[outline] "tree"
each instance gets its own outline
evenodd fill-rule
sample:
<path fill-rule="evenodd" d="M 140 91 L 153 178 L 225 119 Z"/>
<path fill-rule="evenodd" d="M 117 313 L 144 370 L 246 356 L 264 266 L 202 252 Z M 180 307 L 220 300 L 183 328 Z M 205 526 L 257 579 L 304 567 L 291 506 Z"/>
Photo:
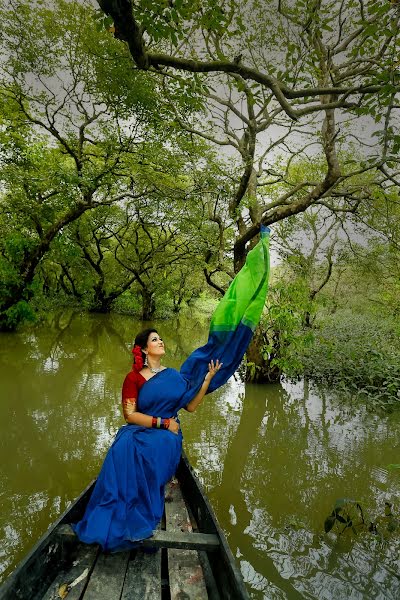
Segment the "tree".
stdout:
<path fill-rule="evenodd" d="M 380 122 L 384 116 L 384 126 L 375 132 L 380 141 L 380 150 L 364 168 L 380 167 L 384 180 L 388 181 L 387 164 L 397 162 L 397 148 L 400 138 L 394 134 L 393 122 L 396 118 L 396 95 L 400 89 L 396 50 L 398 6 L 373 0 L 367 3 L 353 1 L 340 5 L 333 1 L 304 1 L 291 5 L 281 1 L 257 1 L 217 3 L 213 0 L 205 2 L 134 3 L 130 0 L 99 0 L 100 8 L 114 20 L 114 36 L 126 42 L 136 66 L 172 82 L 174 89 L 189 89 L 219 109 L 219 115 L 214 114 L 208 131 L 203 118 L 200 127 L 176 109 L 177 119 L 183 127 L 220 145 L 236 147 L 242 158 L 243 168 L 235 195 L 230 204 L 230 216 L 235 220 L 238 234 L 234 244 L 236 269 L 243 263 L 246 243 L 257 235 L 260 221 L 270 224 L 306 209 L 320 199 L 330 197 L 338 185 L 343 188 L 350 175 L 339 162 L 336 147 L 343 135 L 336 122 L 339 115 L 342 130 L 354 116 L 370 115 Z M 318 181 L 305 181 L 295 185 L 288 181 L 289 190 L 272 202 L 254 202 L 253 193 L 264 173 L 284 179 L 286 168 L 273 175 L 262 163 L 277 145 L 288 144 L 290 134 L 311 135 L 322 148 L 327 162 Z M 260 136 L 274 127 L 278 126 L 282 133 L 271 135 L 272 144 L 257 157 L 257 143 Z M 346 190 L 347 203 L 338 203 L 336 194 L 332 208 L 354 211 L 360 196 Z M 253 205 L 248 222 L 244 221 L 241 203 L 247 192 Z M 220 137 L 211 134 L 219 120 L 224 135 Z M 346 137 L 357 135 L 360 140 L 359 132 L 346 130 Z M 271 185 L 271 176 L 257 186 Z"/>
<path fill-rule="evenodd" d="M 94 211 L 86 214 L 66 228 L 43 262 L 43 267 L 40 271 L 40 279 L 46 280 L 46 276 L 49 271 L 53 272 L 52 286 L 56 294 L 62 289 L 66 296 L 71 296 L 78 300 L 80 304 L 86 304 L 92 311 L 101 312 L 109 312 L 114 301 L 130 287 L 135 280 L 135 276 L 120 268 L 114 259 L 115 237 L 114 232 L 124 224 L 125 212 L 118 206 L 99 207 Z"/>
<path fill-rule="evenodd" d="M 398 5 L 372 0 L 368 2 L 305 1 L 293 3 L 272 0 L 216 3 L 212 0 L 206 2 L 134 3 L 130 0 L 99 0 L 100 8 L 112 18 L 115 37 L 126 43 L 136 68 L 144 70 L 160 80 L 177 123 L 183 130 L 212 142 L 219 148 L 233 148 L 240 158 L 236 172 L 231 174 L 234 183 L 228 205 L 228 217 L 217 212 L 215 217 L 236 227 L 233 247 L 235 272 L 242 266 L 248 249 L 258 234 L 260 223 L 269 225 L 289 218 L 319 204 L 338 216 L 370 213 L 376 197 L 373 188 L 379 188 L 384 195 L 390 183 L 398 188 L 397 153 L 400 139 L 397 135 L 399 75 L 396 47 L 398 20 Z M 317 161 L 320 168 L 302 179 L 293 176 L 292 164 L 296 161 L 312 165 Z M 188 90 L 195 98 L 197 111 L 182 112 L 178 96 Z M 373 128 L 374 144 L 363 132 Z M 357 147 L 356 161 L 351 155 Z"/>
<path fill-rule="evenodd" d="M 141 319 L 150 320 L 153 316 L 156 309 L 156 298 L 169 290 L 174 294 L 175 288 L 175 269 L 180 269 L 196 271 L 200 271 L 199 265 L 201 249 L 192 241 L 196 240 L 192 230 L 197 226 L 201 228 L 201 220 L 190 209 L 184 219 L 181 213 L 183 207 L 179 200 L 179 196 L 175 198 L 175 203 L 171 204 L 170 197 L 164 194 L 160 197 L 153 196 L 149 199 L 145 199 L 132 205 L 127 213 L 127 218 L 120 228 L 114 232 L 116 243 L 114 247 L 114 258 L 118 265 L 133 277 L 135 282 L 135 289 L 139 291 L 142 301 Z M 190 221 L 186 230 L 182 225 L 186 220 Z M 185 201 L 184 206 L 190 207 L 191 203 Z"/>
<path fill-rule="evenodd" d="M 278 252 L 284 263 L 287 273 L 285 279 L 289 281 L 302 281 L 304 285 L 308 302 L 304 304 L 303 324 L 307 327 L 311 327 L 315 316 L 313 306 L 315 300 L 331 279 L 334 266 L 343 243 L 339 244 L 339 231 L 343 224 L 336 215 L 332 215 L 323 207 L 314 207 L 302 215 L 297 215 L 279 223 L 275 231 L 275 241 Z"/>
<path fill-rule="evenodd" d="M 400 277 L 398 249 L 381 237 L 370 235 L 367 245 L 353 242 L 347 249 L 339 265 L 335 264 L 335 271 L 332 284 L 327 286 L 326 295 L 326 301 L 332 315 L 338 310 L 349 310 L 383 321 L 398 317 L 400 311 L 399 294 L 399 285 Z"/>
<path fill-rule="evenodd" d="M 0 176 L 2 183 L 0 223 L 1 236 L 0 265 L 2 284 L 0 290 L 0 329 L 12 328 L 30 312 L 29 302 L 36 286 L 35 273 L 54 242 L 70 224 L 76 222 L 85 212 L 135 199 L 147 193 L 144 174 L 140 167 L 146 155 L 146 143 L 153 135 L 153 139 L 162 138 L 161 124 L 164 116 L 162 106 L 155 117 L 153 110 L 157 103 L 154 87 L 145 74 L 133 73 L 115 41 L 105 32 L 97 32 L 93 27 L 93 11 L 80 4 L 61 1 L 54 9 L 26 2 L 10 3 L 1 9 L 3 28 L 2 48 L 9 59 L 2 64 L 0 86 L 2 159 Z M 114 65 L 112 69 L 105 68 L 104 56 Z"/>

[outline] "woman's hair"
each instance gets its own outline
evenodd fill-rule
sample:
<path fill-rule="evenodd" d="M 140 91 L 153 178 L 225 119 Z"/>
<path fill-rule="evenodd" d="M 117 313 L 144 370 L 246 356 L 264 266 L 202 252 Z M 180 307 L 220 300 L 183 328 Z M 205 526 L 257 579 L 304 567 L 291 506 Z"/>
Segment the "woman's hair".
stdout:
<path fill-rule="evenodd" d="M 147 345 L 148 339 L 151 333 L 159 333 L 153 328 L 147 328 L 139 333 L 136 337 L 134 342 L 134 346 L 132 352 L 134 356 L 134 364 L 137 370 L 141 370 L 143 366 L 146 356 L 143 350 Z M 138 357 L 138 348 L 136 347 L 140 347 L 140 354 Z"/>

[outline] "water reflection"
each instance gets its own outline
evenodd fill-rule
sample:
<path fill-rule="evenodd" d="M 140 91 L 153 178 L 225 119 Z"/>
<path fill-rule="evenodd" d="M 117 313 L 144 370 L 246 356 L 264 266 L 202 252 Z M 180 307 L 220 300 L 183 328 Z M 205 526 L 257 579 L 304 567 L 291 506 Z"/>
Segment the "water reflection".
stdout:
<path fill-rule="evenodd" d="M 376 417 L 360 405 L 352 405 L 333 394 L 302 383 L 270 386 L 244 385 L 234 377 L 222 389 L 209 396 L 195 414 L 181 414 L 186 450 L 207 491 L 254 599 L 313 598 L 339 599 L 399 598 L 399 535 L 391 536 L 385 543 L 370 534 L 362 534 L 355 540 L 323 534 L 323 524 L 337 498 L 350 497 L 359 500 L 372 519 L 382 513 L 385 500 L 393 502 L 398 515 L 400 472 L 386 470 L 387 464 L 399 462 L 399 416 Z M 0 568 L 4 576 L 13 568 L 37 538 L 98 471 L 101 460 L 122 421 L 119 404 L 121 383 L 131 363 L 130 349 L 133 336 L 142 325 L 127 317 L 115 315 L 81 315 L 71 312 L 50 316 L 48 326 L 18 334 L 0 334 L 1 421 L 0 449 L 1 453 L 0 494 L 2 502 Z M 158 325 L 167 345 L 169 366 L 178 367 L 191 350 L 205 342 L 208 319 L 189 317 Z"/>
<path fill-rule="evenodd" d="M 207 443 L 190 447 L 192 462 L 208 475 L 204 480 L 222 525 L 227 532 L 231 547 L 240 561 L 243 574 L 251 586 L 254 598 L 358 598 L 396 598 L 400 597 L 399 576 L 399 536 L 394 534 L 382 548 L 379 539 L 367 533 L 355 540 L 346 535 L 339 539 L 322 533 L 324 520 L 332 510 L 335 500 L 342 497 L 357 498 L 373 519 L 383 513 L 384 501 L 388 499 L 398 505 L 399 495 L 399 476 L 384 467 L 399 457 L 399 416 L 379 417 L 370 414 L 364 407 L 347 405 L 331 394 L 302 383 L 295 386 L 246 386 L 240 420 L 233 410 L 230 416 L 225 415 L 226 423 L 219 424 L 207 433 Z M 221 470 L 209 468 L 216 463 L 214 449 L 208 462 L 209 447 L 220 449 Z M 209 411 L 204 420 L 215 419 L 214 408 L 207 404 L 202 410 Z M 229 445 L 224 438 L 224 431 L 234 426 L 235 430 L 229 437 Z"/>

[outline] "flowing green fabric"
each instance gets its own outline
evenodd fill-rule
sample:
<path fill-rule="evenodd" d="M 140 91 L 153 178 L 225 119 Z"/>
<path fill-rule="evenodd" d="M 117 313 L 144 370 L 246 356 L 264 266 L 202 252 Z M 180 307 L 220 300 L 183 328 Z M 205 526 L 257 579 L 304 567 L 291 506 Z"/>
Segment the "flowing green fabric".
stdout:
<path fill-rule="evenodd" d="M 209 387 L 208 392 L 215 390 L 228 380 L 238 367 L 249 344 L 254 331 L 260 319 L 267 295 L 270 266 L 269 259 L 269 228 L 262 226 L 259 241 L 253 249 L 248 253 L 245 264 L 232 282 L 224 296 L 219 303 L 211 319 L 209 338 L 206 345 L 194 351 L 183 364 L 180 371 L 183 376 L 189 380 L 193 388 L 198 388 L 204 379 L 210 361 L 217 359 L 223 363 L 221 370 L 214 376 Z"/>
<path fill-rule="evenodd" d="M 258 323 L 264 306 L 268 288 L 269 264 L 269 228 L 264 227 L 261 232 L 260 240 L 254 248 L 248 253 L 245 264 L 233 281 L 213 314 L 210 326 L 210 333 L 216 331 L 230 331 L 236 329 L 240 322 L 254 330 Z"/>

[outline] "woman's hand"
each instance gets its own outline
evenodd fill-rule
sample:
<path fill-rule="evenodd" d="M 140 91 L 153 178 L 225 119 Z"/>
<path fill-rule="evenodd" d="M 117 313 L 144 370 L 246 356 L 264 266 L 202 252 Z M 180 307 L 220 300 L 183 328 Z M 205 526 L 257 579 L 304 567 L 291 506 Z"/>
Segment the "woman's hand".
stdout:
<path fill-rule="evenodd" d="M 170 423 L 168 429 L 170 431 L 174 433 L 174 434 L 178 434 L 180 427 L 176 420 L 174 418 L 170 418 Z"/>
<path fill-rule="evenodd" d="M 189 412 L 194 412 L 202 401 L 209 387 L 210 383 L 212 379 L 221 368 L 223 363 L 217 359 L 215 362 L 212 359 L 208 366 L 208 371 L 206 375 L 203 383 L 200 389 L 196 395 L 186 406 L 186 410 Z"/>
<path fill-rule="evenodd" d="M 208 366 L 208 373 L 206 374 L 205 381 L 211 381 L 211 380 L 214 376 L 221 368 L 223 364 L 221 361 L 220 363 L 218 359 L 214 362 L 212 359 Z"/>

